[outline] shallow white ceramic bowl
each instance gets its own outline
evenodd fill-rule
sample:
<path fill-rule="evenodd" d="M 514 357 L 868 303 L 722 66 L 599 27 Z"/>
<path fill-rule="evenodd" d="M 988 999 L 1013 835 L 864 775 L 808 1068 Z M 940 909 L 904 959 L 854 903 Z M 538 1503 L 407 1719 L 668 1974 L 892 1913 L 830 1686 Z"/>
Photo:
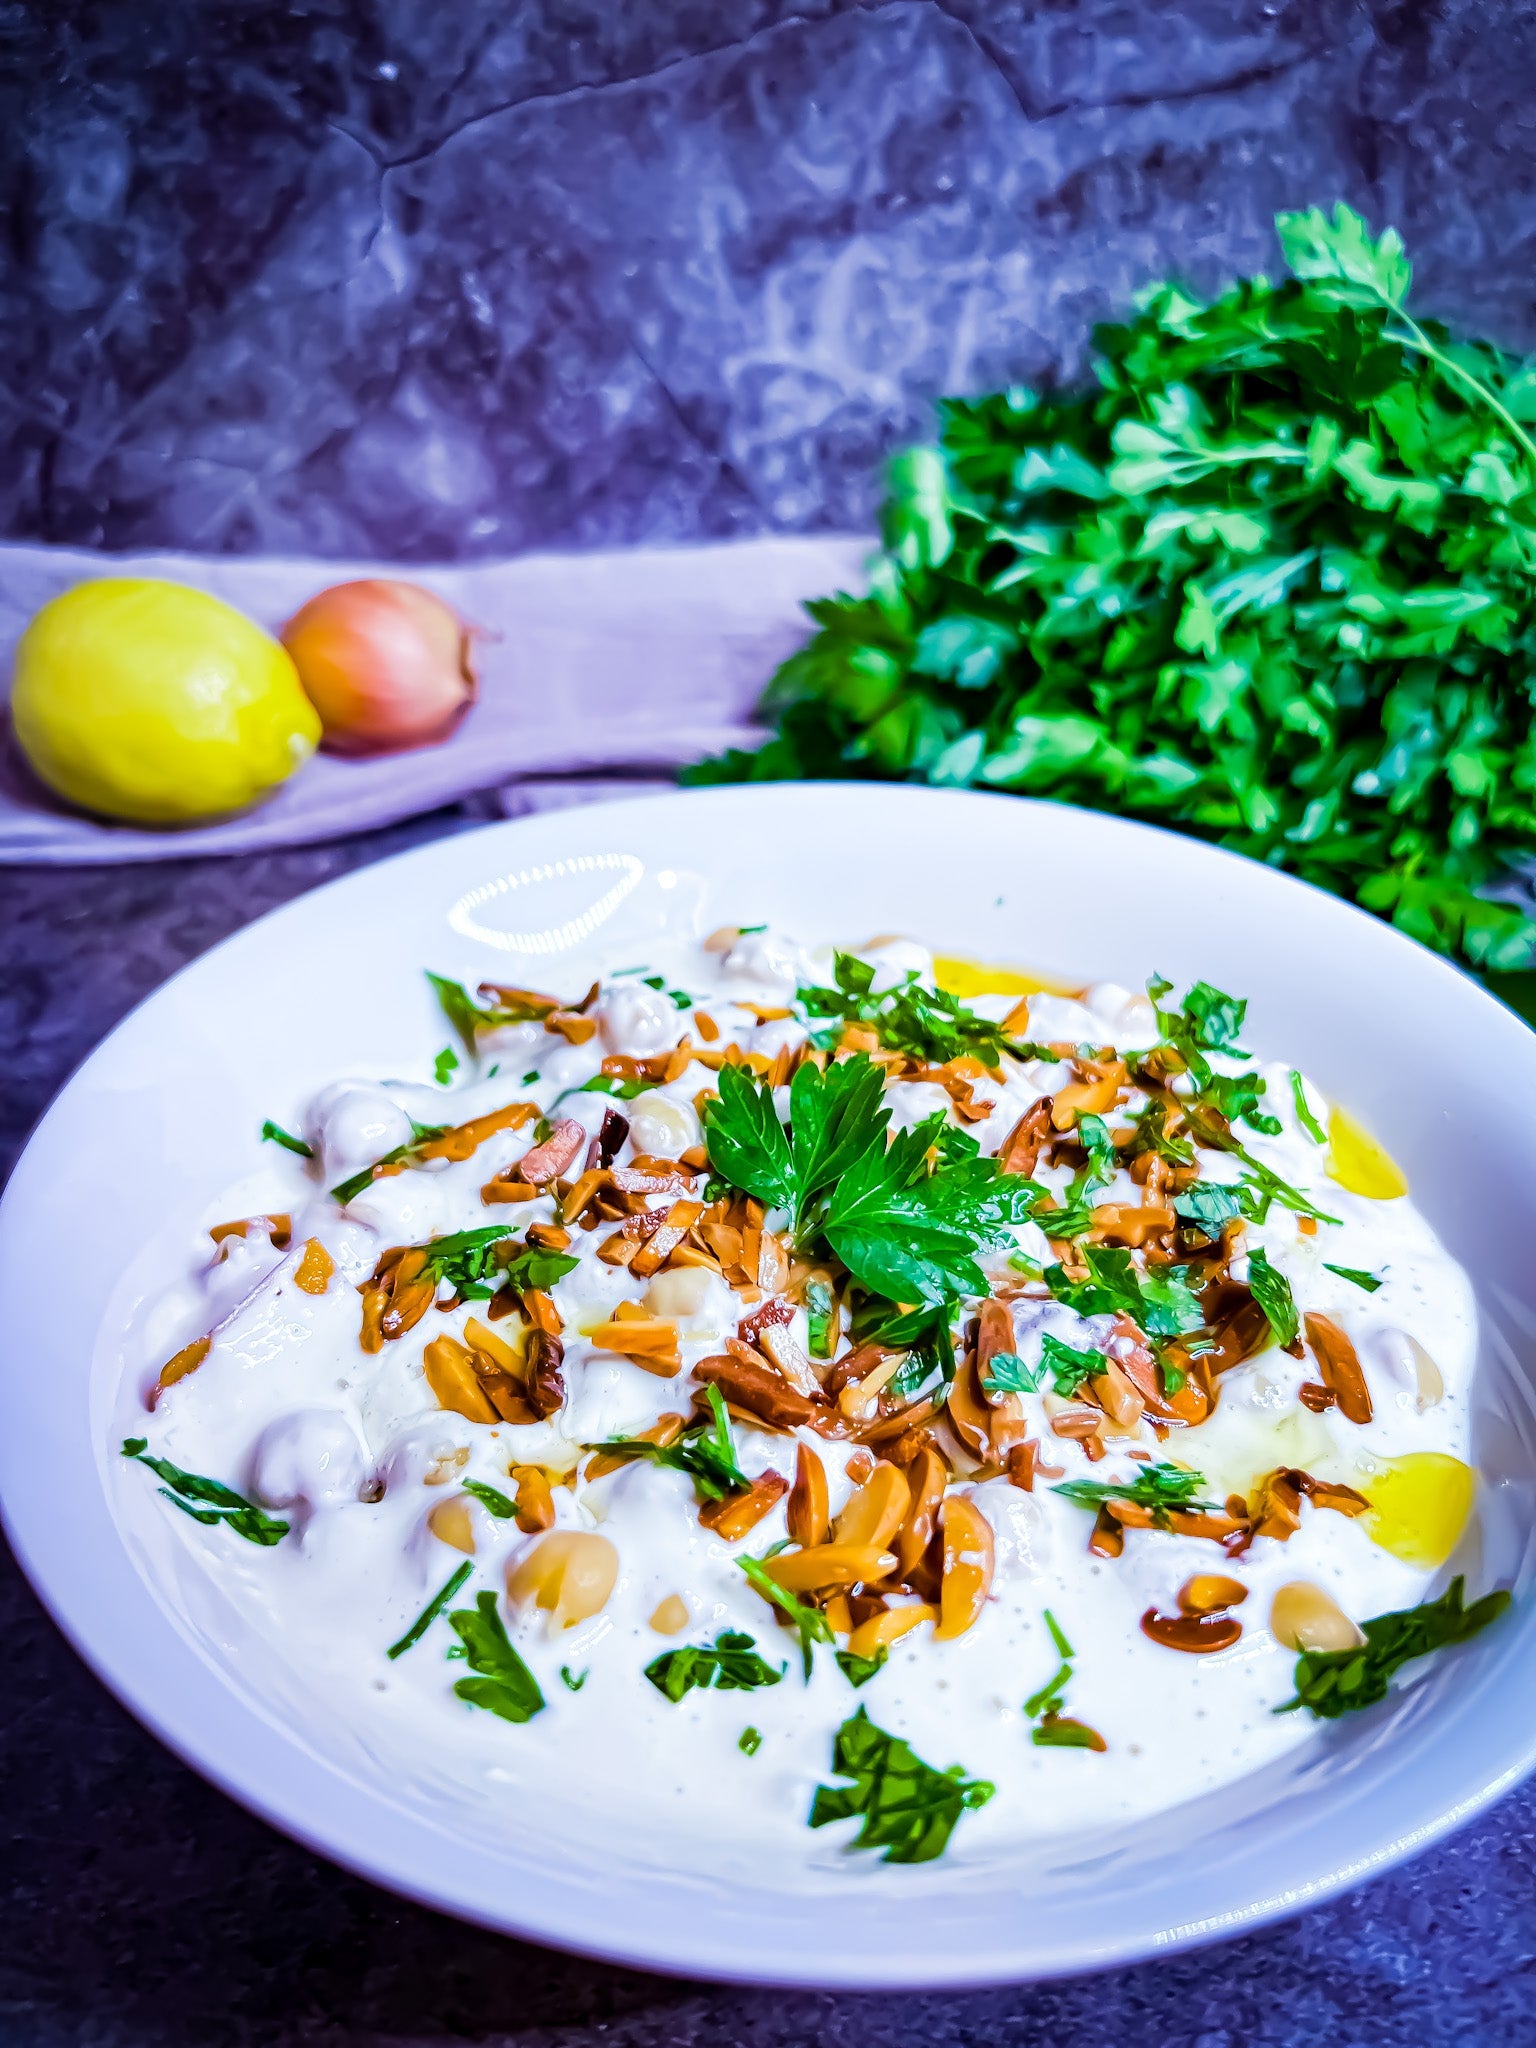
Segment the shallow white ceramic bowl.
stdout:
<path fill-rule="evenodd" d="M 20 1560 L 62 1627 L 103 1680 L 186 1761 L 277 1826 L 373 1880 L 483 1924 L 644 1966 L 752 1980 L 880 1988 L 1022 1979 L 1106 1965 L 1235 1932 L 1319 1900 L 1433 1840 L 1509 1786 L 1536 1761 L 1536 1610 L 1518 1597 L 1533 1576 L 1536 1036 L 1445 963 L 1336 899 L 1192 841 L 1072 809 L 1009 798 L 872 786 L 788 785 L 683 795 L 573 811 L 449 838 L 340 880 L 259 921 L 186 969 L 127 1019 L 86 1063 L 39 1126 L 0 1207 L 0 1298 L 7 1306 L 0 1402 L 0 1500 Z M 443 1037 L 419 969 L 535 984 L 557 954 L 642 950 L 647 936 L 767 918 L 816 943 L 900 928 L 944 951 L 1091 980 L 1207 977 L 1250 998 L 1249 1043 L 1292 1059 L 1379 1133 L 1409 1172 L 1418 1203 L 1474 1277 L 1484 1318 L 1475 1441 L 1484 1483 L 1480 1533 L 1456 1560 L 1479 1590 L 1496 1580 L 1516 1586 L 1515 1612 L 1467 1650 L 1434 1662 L 1393 1704 L 1325 1729 L 1275 1765 L 1152 1822 L 987 1859 L 963 1853 L 912 1871 L 851 1861 L 835 1901 L 786 1867 L 715 1873 L 607 1841 L 601 1815 L 529 1787 L 529 1826 L 505 1844 L 456 1830 L 355 1741 L 332 1738 L 238 1658 L 238 1631 L 190 1604 L 117 1512 L 123 1329 L 151 1241 L 191 1232 L 211 1192 L 253 1168 L 263 1116 L 296 1117 L 309 1093 L 342 1072 L 420 1071 Z"/>

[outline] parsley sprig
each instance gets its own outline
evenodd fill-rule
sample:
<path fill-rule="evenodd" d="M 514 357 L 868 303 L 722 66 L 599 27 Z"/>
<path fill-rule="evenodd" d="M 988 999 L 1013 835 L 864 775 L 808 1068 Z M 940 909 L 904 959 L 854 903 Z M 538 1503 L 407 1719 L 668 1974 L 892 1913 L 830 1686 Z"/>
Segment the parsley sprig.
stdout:
<path fill-rule="evenodd" d="M 223 1483 L 185 1470 L 168 1460 L 149 1455 L 146 1438 L 129 1438 L 122 1443 L 122 1455 L 146 1465 L 163 1483 L 159 1491 L 183 1512 L 202 1525 L 225 1525 L 235 1534 L 261 1547 L 272 1547 L 288 1533 L 291 1524 L 266 1512 Z"/>
<path fill-rule="evenodd" d="M 1164 1461 L 1140 1467 L 1129 1481 L 1072 1480 L 1055 1484 L 1051 1490 L 1078 1506 L 1095 1511 L 1108 1500 L 1121 1500 L 1151 1509 L 1155 1525 L 1166 1528 L 1168 1512 L 1213 1510 L 1220 1504 L 1198 1497 L 1206 1482 L 1202 1474 Z"/>
<path fill-rule="evenodd" d="M 609 1456 L 648 1461 L 661 1467 L 687 1472 L 701 1501 L 718 1501 L 733 1493 L 746 1490 L 753 1483 L 740 1468 L 727 1407 L 718 1387 L 710 1383 L 704 1391 L 711 1413 L 709 1421 L 700 1420 L 689 1425 L 675 1441 L 664 1445 L 645 1439 L 612 1439 L 587 1447 Z"/>
<path fill-rule="evenodd" d="M 755 1638 L 743 1631 L 723 1630 L 713 1645 L 684 1646 L 662 1654 L 645 1667 L 645 1676 L 668 1700 L 678 1704 L 690 1689 L 749 1690 L 779 1684 L 787 1666 L 774 1667 L 756 1652 Z"/>
<path fill-rule="evenodd" d="M 867 593 L 813 602 L 814 637 L 779 670 L 768 696 L 777 731 L 762 752 L 701 765 L 690 781 L 880 776 L 1043 795 L 1186 829 L 1352 897 L 1426 943 L 1491 969 L 1522 967 L 1536 933 L 1527 909 L 1479 893 L 1525 856 L 1536 828 L 1530 567 L 1536 547 L 1532 374 L 1488 343 L 1459 342 L 1407 310 L 1411 270 L 1396 232 L 1376 236 L 1345 206 L 1279 215 L 1276 228 L 1291 278 L 1247 278 L 1209 302 L 1173 282 L 1143 293 L 1126 319 L 1097 329 L 1095 374 L 1076 387 L 1006 390 L 942 404 L 942 446 L 913 448 L 890 465 L 884 541 Z"/>
<path fill-rule="evenodd" d="M 833 1754 L 833 1772 L 852 1781 L 848 1786 L 817 1786 L 808 1821 L 813 1829 L 836 1821 L 859 1818 L 862 1823 L 850 1846 L 856 1849 L 883 1849 L 883 1861 L 902 1864 L 926 1862 L 942 1855 L 962 1814 L 986 1804 L 996 1793 L 991 1781 L 967 1778 L 960 1765 L 942 1772 L 922 1761 L 905 1741 L 875 1726 L 862 1707 L 835 1734 Z"/>
<path fill-rule="evenodd" d="M 834 954 L 834 987 L 803 986 L 796 996 L 807 1016 L 870 1025 L 884 1046 L 936 1065 L 969 1054 L 996 1070 L 1003 1052 L 1022 1056 L 1022 1049 L 1007 1036 L 1000 1025 L 981 1016 L 947 990 L 926 987 L 912 971 L 896 987 L 874 991 L 875 967 L 855 956 L 839 951 Z"/>
<path fill-rule="evenodd" d="M 509 1640 L 493 1592 L 484 1591 L 476 1596 L 475 1608 L 451 1612 L 448 1621 L 460 1639 L 460 1646 L 449 1651 L 449 1656 L 467 1660 L 476 1676 L 461 1678 L 454 1685 L 455 1696 L 513 1723 L 526 1723 L 547 1704 L 534 1677 Z"/>
<path fill-rule="evenodd" d="M 1298 1658 L 1294 1673 L 1295 1696 L 1274 1711 L 1287 1713 L 1303 1706 L 1317 1718 L 1332 1718 L 1376 1704 L 1386 1697 L 1391 1679 L 1404 1663 L 1469 1639 L 1498 1618 L 1510 1604 L 1512 1595 L 1505 1589 L 1494 1590 L 1467 1607 L 1463 1604 L 1464 1580 L 1458 1575 L 1438 1599 L 1375 1617 L 1361 1624 L 1366 1641 L 1356 1648 L 1331 1652 L 1305 1651 Z"/>

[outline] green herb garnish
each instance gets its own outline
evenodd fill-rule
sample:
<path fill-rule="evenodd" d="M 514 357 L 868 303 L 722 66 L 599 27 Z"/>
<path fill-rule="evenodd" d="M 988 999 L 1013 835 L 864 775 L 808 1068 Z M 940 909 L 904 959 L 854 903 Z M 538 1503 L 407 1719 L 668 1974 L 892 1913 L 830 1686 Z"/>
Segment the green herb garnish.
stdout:
<path fill-rule="evenodd" d="M 673 1703 L 679 1703 L 690 1689 L 749 1690 L 779 1684 L 787 1667 L 781 1665 L 776 1669 L 757 1653 L 754 1638 L 743 1632 L 726 1630 L 718 1636 L 714 1645 L 685 1646 L 662 1654 L 645 1667 L 645 1676 Z"/>
<path fill-rule="evenodd" d="M 424 1125 L 412 1118 L 412 1138 L 410 1142 L 394 1148 L 371 1165 L 360 1170 L 330 1190 L 332 1197 L 343 1207 L 371 1184 L 379 1168 L 395 1164 L 414 1165 L 419 1146 L 442 1137 L 449 1126 Z"/>
<path fill-rule="evenodd" d="M 889 1659 L 889 1648 L 881 1644 L 873 1657 L 860 1656 L 846 1649 L 840 1649 L 835 1652 L 835 1662 L 855 1689 L 861 1688 L 877 1675 Z"/>
<path fill-rule="evenodd" d="M 761 1732 L 753 1726 L 745 1727 L 738 1739 L 737 1747 L 745 1755 L 750 1757 L 756 1754 L 762 1745 L 763 1738 Z"/>
<path fill-rule="evenodd" d="M 644 1439 L 611 1439 L 589 1448 L 607 1455 L 646 1460 L 656 1465 L 685 1472 L 692 1478 L 698 1496 L 705 1501 L 717 1501 L 748 1488 L 752 1483 L 739 1466 L 727 1408 L 717 1386 L 710 1384 L 704 1389 L 712 1420 L 694 1422 L 671 1444 L 663 1445 Z"/>
<path fill-rule="evenodd" d="M 1045 1372 L 1045 1363 L 1035 1367 L 1029 1366 L 1019 1354 L 1011 1352 L 999 1352 L 991 1358 L 981 1376 L 983 1391 L 990 1395 L 1037 1391 Z"/>
<path fill-rule="evenodd" d="M 446 1285 L 462 1301 L 489 1300 L 497 1289 L 501 1265 L 494 1248 L 509 1242 L 505 1226 L 492 1225 L 441 1236 L 424 1247 L 426 1258 L 421 1277 L 431 1279 L 439 1286 Z"/>
<path fill-rule="evenodd" d="M 478 1676 L 459 1679 L 454 1686 L 455 1695 L 470 1704 L 485 1709 L 512 1723 L 526 1723 L 546 1704 L 535 1678 L 509 1641 L 498 1611 L 495 1593 L 484 1591 L 477 1596 L 475 1609 L 452 1612 L 448 1618 L 463 1647 L 448 1654 L 464 1657 Z"/>
<path fill-rule="evenodd" d="M 1307 1100 L 1303 1076 L 1296 1070 L 1292 1070 L 1290 1077 L 1294 1107 L 1298 1121 L 1315 1143 L 1321 1146 L 1328 1143 L 1327 1134 L 1311 1110 Z"/>
<path fill-rule="evenodd" d="M 1129 1251 L 1121 1247 L 1085 1246 L 1081 1254 L 1090 1276 L 1084 1281 L 1070 1280 L 1061 1265 L 1048 1267 L 1044 1276 L 1054 1296 L 1082 1315 L 1124 1312 L 1149 1336 L 1176 1336 L 1202 1326 L 1204 1315 L 1183 1269 L 1173 1265 L 1138 1275 Z"/>
<path fill-rule="evenodd" d="M 504 1259 L 505 1282 L 520 1294 L 532 1291 L 546 1291 L 573 1272 L 579 1264 L 578 1256 L 538 1246 L 525 1246 Z"/>
<path fill-rule="evenodd" d="M 883 1862 L 906 1864 L 925 1862 L 941 1856 L 962 1813 L 979 1808 L 994 1796 L 995 1786 L 988 1781 L 968 1779 L 959 1765 L 943 1773 L 923 1762 L 904 1741 L 876 1727 L 862 1707 L 836 1731 L 833 1750 L 833 1772 L 854 1781 L 846 1787 L 817 1786 L 808 1821 L 812 1828 L 857 1817 L 862 1823 L 850 1846 L 859 1849 L 883 1849 Z"/>
<path fill-rule="evenodd" d="M 269 1118 L 262 1124 L 261 1140 L 273 1142 L 299 1156 L 306 1158 L 314 1158 L 313 1148 L 301 1139 L 296 1137 Z"/>
<path fill-rule="evenodd" d="M 466 1559 L 453 1573 L 441 1589 L 426 1605 L 399 1640 L 385 1652 L 390 1660 L 396 1659 L 417 1643 L 474 1571 L 472 1563 Z"/>
<path fill-rule="evenodd" d="M 1242 1204 L 1238 1190 L 1221 1183 L 1200 1181 L 1174 1198 L 1173 1207 L 1175 1215 L 1213 1239 L 1219 1236 L 1224 1224 L 1242 1213 Z"/>
<path fill-rule="evenodd" d="M 1329 1652 L 1305 1651 L 1298 1657 L 1294 1674 L 1295 1696 L 1274 1711 L 1287 1712 L 1304 1706 L 1317 1718 L 1332 1718 L 1376 1704 L 1387 1696 L 1390 1679 L 1404 1663 L 1467 1640 L 1499 1617 L 1510 1604 L 1512 1595 L 1502 1588 L 1489 1593 L 1468 1607 L 1463 1606 L 1464 1579 L 1457 1575 L 1441 1597 L 1407 1610 L 1390 1612 L 1362 1623 L 1365 1642 L 1356 1648 Z"/>
<path fill-rule="evenodd" d="M 1040 794 L 1185 829 L 1354 898 L 1427 944 L 1495 969 L 1524 966 L 1536 929 L 1526 909 L 1478 893 L 1526 856 L 1534 833 L 1529 525 L 1536 460 L 1529 371 L 1487 343 L 1459 342 L 1407 310 L 1411 269 L 1395 231 L 1374 238 L 1359 215 L 1344 206 L 1277 217 L 1291 279 L 1247 278 L 1210 302 L 1173 283 L 1143 292 L 1126 320 L 1097 328 L 1095 375 L 1074 388 L 1007 390 L 942 405 L 942 447 L 911 449 L 890 464 L 883 543 L 867 593 L 812 603 L 816 635 L 778 671 L 767 700 L 778 730 L 760 754 L 733 753 L 685 775 L 691 782 L 872 775 Z"/>
<path fill-rule="evenodd" d="M 1090 1378 L 1103 1374 L 1107 1368 L 1107 1359 L 1102 1352 L 1072 1348 L 1048 1332 L 1042 1339 L 1042 1367 L 1053 1373 L 1053 1390 L 1057 1395 L 1068 1398 L 1075 1395 Z"/>
<path fill-rule="evenodd" d="M 147 1454 L 147 1439 L 131 1438 L 123 1441 L 122 1455 L 148 1466 L 164 1483 L 159 1490 L 170 1501 L 197 1522 L 209 1526 L 224 1524 L 244 1539 L 263 1547 L 272 1547 L 289 1532 L 290 1524 L 269 1514 L 221 1482 L 186 1471 L 167 1460 Z"/>
<path fill-rule="evenodd" d="M 800 987 L 796 998 L 807 1016 L 872 1026 L 884 1046 L 937 1065 L 967 1054 L 979 1057 L 989 1068 L 997 1069 L 1001 1053 L 1016 1051 L 1001 1026 L 982 1017 L 946 990 L 925 987 L 912 971 L 896 987 L 874 992 L 875 968 L 853 955 L 837 951 L 834 956 L 834 987 Z"/>
<path fill-rule="evenodd" d="M 1356 1269 L 1324 1262 L 1324 1269 L 1333 1273 L 1351 1282 L 1356 1286 L 1369 1293 L 1377 1291 L 1383 1284 L 1382 1278 L 1363 1269 Z"/>
<path fill-rule="evenodd" d="M 1299 1332 L 1299 1317 L 1288 1279 L 1273 1266 L 1262 1248 L 1255 1248 L 1248 1255 L 1248 1285 L 1267 1320 L 1276 1343 L 1283 1348 L 1296 1342 Z"/>
<path fill-rule="evenodd" d="M 737 1556 L 736 1562 L 754 1588 L 780 1612 L 797 1633 L 801 1653 L 804 1679 L 808 1684 L 812 1673 L 814 1645 L 818 1643 L 833 1643 L 834 1637 L 824 1614 L 786 1590 L 766 1571 L 766 1561 L 786 1545 L 781 1543 L 765 1554 L 765 1559 Z"/>
<path fill-rule="evenodd" d="M 1060 1660 L 1057 1670 L 1050 1680 L 1024 1703 L 1025 1717 L 1036 1724 L 1031 1729 L 1031 1741 L 1035 1746 L 1077 1748 L 1101 1752 L 1108 1748 L 1103 1737 L 1086 1724 L 1062 1713 L 1065 1691 L 1073 1676 L 1073 1649 L 1050 1610 L 1044 1610 L 1044 1618 Z"/>
<path fill-rule="evenodd" d="M 1156 1527 L 1166 1527 L 1168 1511 L 1203 1511 L 1216 1509 L 1220 1504 L 1197 1497 L 1205 1482 L 1202 1474 L 1167 1462 L 1141 1466 L 1130 1481 L 1073 1480 L 1055 1484 L 1051 1490 L 1081 1507 L 1095 1511 L 1107 1500 L 1121 1500 L 1151 1509 Z"/>
<path fill-rule="evenodd" d="M 586 1681 L 589 1673 L 585 1670 L 578 1674 L 574 1674 L 568 1665 L 562 1665 L 560 1669 L 560 1675 L 562 1682 L 570 1692 L 575 1693 L 580 1692 Z"/>
<path fill-rule="evenodd" d="M 510 1498 L 498 1489 L 482 1481 L 468 1479 L 462 1482 L 462 1491 L 472 1496 L 497 1520 L 512 1520 L 516 1514 L 516 1506 Z"/>
<path fill-rule="evenodd" d="M 458 1056 L 451 1046 L 446 1046 L 439 1051 L 434 1060 L 434 1079 L 438 1086 L 447 1086 L 452 1075 L 458 1068 L 460 1064 Z"/>

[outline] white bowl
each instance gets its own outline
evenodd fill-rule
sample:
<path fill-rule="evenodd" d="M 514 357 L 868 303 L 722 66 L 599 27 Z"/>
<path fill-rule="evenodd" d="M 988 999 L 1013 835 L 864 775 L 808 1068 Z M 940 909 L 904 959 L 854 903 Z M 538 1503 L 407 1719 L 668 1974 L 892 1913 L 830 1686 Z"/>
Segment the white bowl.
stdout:
<path fill-rule="evenodd" d="M 7 1328 L 0 1414 L 0 1501 L 21 1563 L 60 1624 L 103 1681 L 180 1756 L 276 1826 L 379 1883 L 470 1920 L 635 1965 L 744 1980 L 883 1989 L 1025 1979 L 1117 1963 L 1253 1927 L 1358 1882 L 1459 1824 L 1516 1781 L 1536 1757 L 1536 1622 L 1527 1603 L 1536 1451 L 1530 1355 L 1536 1324 L 1536 1035 L 1445 962 L 1334 898 L 1197 842 L 1071 808 L 995 796 L 826 783 L 708 791 L 565 812 L 443 840 L 334 882 L 252 925 L 183 971 L 125 1021 L 75 1076 L 35 1133 L 0 1207 L 0 1292 Z M 1484 1319 L 1473 1437 L 1484 1483 L 1478 1535 L 1459 1557 L 1473 1588 L 1513 1584 L 1515 1610 L 1468 1648 L 1421 1665 L 1410 1688 L 1383 1708 L 1324 1727 L 1272 1766 L 1146 1823 L 978 1858 L 957 1841 L 943 1862 L 904 1870 L 850 1858 L 833 1891 L 794 1869 L 732 1857 L 727 1812 L 718 1868 L 669 1863 L 667 1839 L 616 1835 L 578 1793 L 528 1785 L 526 1823 L 511 1842 L 460 1826 L 387 1767 L 362 1734 L 315 1726 L 298 1674 L 280 1678 L 248 1654 L 238 1620 L 124 1512 L 116 1442 L 124 1432 L 123 1333 L 159 1247 L 187 1242 L 212 1192 L 260 1166 L 255 1132 L 341 1072 L 421 1071 L 444 1036 L 420 970 L 513 981 L 552 951 L 642 947 L 659 932 L 769 919 L 818 942 L 901 928 L 949 953 L 1035 967 L 1077 980 L 1206 977 L 1250 998 L 1249 1042 L 1293 1059 L 1377 1132 L 1409 1172 L 1417 1202 L 1474 1279 Z"/>

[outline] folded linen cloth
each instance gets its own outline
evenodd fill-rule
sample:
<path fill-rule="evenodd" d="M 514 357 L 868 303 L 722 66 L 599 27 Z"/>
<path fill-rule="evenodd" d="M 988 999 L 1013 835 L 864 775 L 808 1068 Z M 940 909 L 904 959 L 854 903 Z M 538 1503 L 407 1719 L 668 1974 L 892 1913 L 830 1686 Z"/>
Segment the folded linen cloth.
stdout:
<path fill-rule="evenodd" d="M 437 591 L 485 635 L 479 647 L 480 697 L 450 739 L 441 745 L 361 762 L 319 754 L 261 806 L 233 819 L 169 832 L 93 820 L 52 799 L 29 774 L 7 730 L 0 745 L 0 864 L 76 864 L 240 853 L 323 840 L 383 825 L 483 790 L 501 788 L 508 813 L 587 799 L 620 781 L 631 792 L 706 754 L 756 739 L 753 710 L 773 669 L 807 634 L 802 602 L 857 580 L 873 543 L 865 537 L 817 536 L 564 556 L 529 556 L 502 563 L 408 570 L 409 577 Z M 275 632 L 310 595 L 341 580 L 400 572 L 378 564 L 165 554 L 126 556 L 20 545 L 0 548 L 0 685 L 7 695 L 15 644 L 39 605 L 81 579 L 108 576 L 163 577 L 209 590 Z"/>

